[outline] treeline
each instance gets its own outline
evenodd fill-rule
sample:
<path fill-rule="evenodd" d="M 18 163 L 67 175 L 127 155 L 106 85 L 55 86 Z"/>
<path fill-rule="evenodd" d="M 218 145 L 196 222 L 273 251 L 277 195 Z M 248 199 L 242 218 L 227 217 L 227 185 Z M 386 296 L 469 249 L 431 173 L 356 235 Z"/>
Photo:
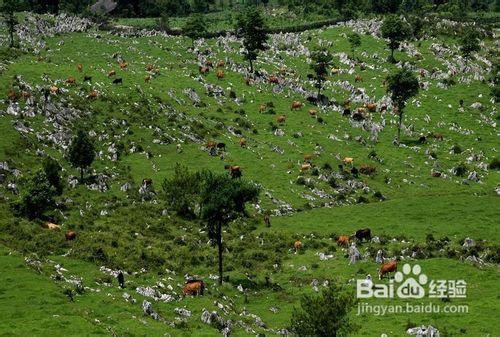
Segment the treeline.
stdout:
<path fill-rule="evenodd" d="M 500 0 L 115 0 L 118 4 L 112 15 L 122 17 L 158 17 L 162 15 L 175 16 L 182 16 L 197 13 L 205 13 L 241 7 L 249 5 L 272 6 L 287 6 L 290 10 L 300 13 L 309 13 L 316 12 L 324 14 L 340 13 L 344 18 L 352 17 L 362 14 L 406 13 L 411 12 L 444 12 L 458 15 L 462 15 L 467 12 L 473 12 L 500 11 Z M 51 13 L 56 14 L 62 11 L 77 14 L 84 14 L 97 0 L 17 0 L 18 10 L 27 10 L 42 13 Z"/>

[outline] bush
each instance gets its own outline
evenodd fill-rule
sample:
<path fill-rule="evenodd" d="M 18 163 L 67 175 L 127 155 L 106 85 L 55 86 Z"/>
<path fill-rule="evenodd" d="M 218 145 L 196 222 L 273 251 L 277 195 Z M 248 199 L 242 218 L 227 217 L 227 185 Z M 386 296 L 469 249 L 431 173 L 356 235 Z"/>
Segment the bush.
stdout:
<path fill-rule="evenodd" d="M 356 330 L 358 328 L 350 322 L 349 314 L 356 304 L 356 300 L 353 294 L 347 292 L 340 286 L 332 285 L 324 290 L 320 296 L 310 295 L 302 296 L 300 309 L 295 308 L 292 315 L 290 330 L 295 334 L 299 336 L 335 336 L 346 335 Z"/>
<path fill-rule="evenodd" d="M 370 176 L 376 173 L 376 167 L 366 164 L 362 164 L 359 170 L 359 171 L 361 174 L 370 175 Z"/>
<path fill-rule="evenodd" d="M 459 163 L 455 169 L 455 175 L 461 177 L 465 176 L 468 170 L 466 165 L 462 162 L 463 163 Z"/>
<path fill-rule="evenodd" d="M 14 210 L 19 214 L 27 216 L 28 218 L 33 219 L 41 217 L 48 208 L 55 205 L 54 198 L 57 193 L 56 189 L 50 183 L 44 171 L 40 170 L 33 176 L 21 197 L 13 206 Z"/>

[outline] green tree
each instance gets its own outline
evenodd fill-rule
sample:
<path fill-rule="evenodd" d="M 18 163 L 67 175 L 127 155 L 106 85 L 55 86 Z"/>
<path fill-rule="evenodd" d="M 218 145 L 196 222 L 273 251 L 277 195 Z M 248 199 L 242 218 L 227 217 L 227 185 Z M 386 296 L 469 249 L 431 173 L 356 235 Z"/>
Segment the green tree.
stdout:
<path fill-rule="evenodd" d="M 59 164 L 55 159 L 51 157 L 48 157 L 44 160 L 43 165 L 43 169 L 46 176 L 49 182 L 55 189 L 58 195 L 60 195 L 61 194 L 63 189 L 63 185 L 59 174 L 62 168 Z"/>
<path fill-rule="evenodd" d="M 400 139 L 400 132 L 402 125 L 404 108 L 408 99 L 417 95 L 419 89 L 419 85 L 418 81 L 416 77 L 409 69 L 404 68 L 387 77 L 387 93 L 390 94 L 393 103 L 399 115 L 398 131 L 397 136 L 397 142 L 399 145 Z"/>
<path fill-rule="evenodd" d="M 168 15 L 166 12 L 162 12 L 159 17 L 157 25 L 159 30 L 167 32 L 170 30 L 170 20 Z"/>
<path fill-rule="evenodd" d="M 396 61 L 394 57 L 394 50 L 399 47 L 400 43 L 410 38 L 411 34 L 411 29 L 408 23 L 400 18 L 396 15 L 390 15 L 385 18 L 381 27 L 382 37 L 389 40 L 388 45 L 391 51 L 390 57 L 387 59 L 391 62 L 395 63 Z"/>
<path fill-rule="evenodd" d="M 16 20 L 15 12 L 19 10 L 19 0 L 4 0 L 0 4 L 0 12 L 2 15 L 3 20 L 7 28 L 9 37 L 9 48 L 14 48 L 14 36 L 15 28 L 18 23 L 17 18 Z"/>
<path fill-rule="evenodd" d="M 357 33 L 352 33 L 348 35 L 348 40 L 351 46 L 351 51 L 354 58 L 355 49 L 359 47 L 361 44 L 361 36 Z"/>
<path fill-rule="evenodd" d="M 321 91 L 323 83 L 326 79 L 328 72 L 332 65 L 332 56 L 329 51 L 325 48 L 321 48 L 316 50 L 311 53 L 311 63 L 310 67 L 314 72 L 314 77 L 316 82 L 315 86 L 317 89 L 317 96 L 319 101 Z"/>
<path fill-rule="evenodd" d="M 268 38 L 268 29 L 260 12 L 254 7 L 249 7 L 246 11 L 240 14 L 237 19 L 236 26 L 236 32 L 238 36 L 243 39 L 243 45 L 245 50 L 244 55 L 245 59 L 249 61 L 250 67 L 250 71 L 253 72 L 253 63 L 257 58 L 259 52 L 265 50 L 266 48 L 265 44 Z"/>
<path fill-rule="evenodd" d="M 205 35 L 207 29 L 206 28 L 206 24 L 203 15 L 199 14 L 194 14 L 188 18 L 185 25 L 183 29 L 183 33 L 187 36 L 192 39 L 193 44 L 194 46 L 194 40 L 195 40 Z"/>
<path fill-rule="evenodd" d="M 95 157 L 95 150 L 94 145 L 87 133 L 83 129 L 78 129 L 75 136 L 72 140 L 68 150 L 68 157 L 69 161 L 73 167 L 80 169 L 81 178 L 81 182 L 83 182 L 83 178 L 84 170 L 91 165 Z"/>
<path fill-rule="evenodd" d="M 245 208 L 245 204 L 250 201 L 256 200 L 259 194 L 260 190 L 257 186 L 253 184 L 240 179 L 232 179 L 226 174 L 216 174 L 209 171 L 204 172 L 204 179 L 203 187 L 201 191 L 201 218 L 207 223 L 209 238 L 215 241 L 218 247 L 218 263 L 219 283 L 222 284 L 223 278 L 223 251 L 222 228 L 228 225 L 237 218 L 246 215 Z"/>
<path fill-rule="evenodd" d="M 170 178 L 165 178 L 162 184 L 162 187 L 166 197 L 167 202 L 172 209 L 180 216 L 191 219 L 196 217 L 196 209 L 199 204 L 199 195 L 203 177 L 200 172 L 190 172 L 187 167 L 180 164 L 177 164 L 174 170 L 174 175 Z"/>
<path fill-rule="evenodd" d="M 55 205 L 54 198 L 57 192 L 48 179 L 44 171 L 42 170 L 38 170 L 28 183 L 16 207 L 20 212 L 29 218 L 33 219 L 41 217 L 48 208 Z"/>
<path fill-rule="evenodd" d="M 480 50 L 480 35 L 477 30 L 473 28 L 468 28 L 462 35 L 459 41 L 461 53 L 466 60 L 470 59 L 471 54 Z"/>
<path fill-rule="evenodd" d="M 291 330 L 296 336 L 327 337 L 346 336 L 350 333 L 358 329 L 349 319 L 349 314 L 357 303 L 354 295 L 345 290 L 340 286 L 333 285 L 322 291 L 322 295 L 304 295 L 301 300 L 301 309 L 295 308 L 292 314 L 291 325 Z"/>

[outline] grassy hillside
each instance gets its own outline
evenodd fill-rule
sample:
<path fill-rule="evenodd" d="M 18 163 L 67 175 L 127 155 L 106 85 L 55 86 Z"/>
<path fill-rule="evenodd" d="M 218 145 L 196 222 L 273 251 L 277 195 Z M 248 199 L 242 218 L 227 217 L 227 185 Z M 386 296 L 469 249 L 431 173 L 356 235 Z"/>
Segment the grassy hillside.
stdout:
<path fill-rule="evenodd" d="M 389 316 L 351 315 L 360 328 L 357 336 L 402 336 L 408 325 L 432 324 L 446 336 L 493 336 L 500 333 L 500 325 L 492 318 L 498 311 L 499 202 L 498 197 L 499 171 L 487 167 L 498 155 L 497 105 L 491 100 L 489 79 L 496 39 L 485 38 L 480 52 L 465 65 L 453 34 L 437 34 L 453 28 L 430 29 L 427 37 L 396 53 L 397 65 L 386 62 L 388 51 L 384 40 L 364 29 L 369 22 L 363 21 L 303 33 L 271 36 L 269 49 L 260 55 L 255 67 L 264 75 L 249 86 L 245 82 L 247 65 L 239 52 L 240 43 L 233 37 L 194 41 L 184 37 L 156 36 L 122 36 L 93 30 L 44 37 L 45 47 L 34 53 L 29 51 L 7 62 L 0 75 L 0 160 L 10 166 L 0 187 L 0 306 L 0 334 L 45 336 L 53 334 L 139 336 L 214 336 L 218 330 L 200 321 L 202 309 L 215 310 L 236 322 L 232 336 L 272 335 L 289 326 L 292 309 L 298 306 L 302 294 L 315 293 L 310 282 L 327 280 L 351 286 L 354 279 L 377 274 L 376 251 L 382 248 L 390 258 L 398 256 L 420 265 L 427 275 L 435 279 L 465 279 L 469 285 L 467 300 L 452 300 L 452 304 L 469 304 L 469 314 L 405 314 Z M 161 185 L 164 178 L 171 177 L 178 162 L 194 170 L 208 169 L 224 173 L 224 164 L 241 165 L 244 177 L 263 186 L 258 204 L 249 208 L 250 218 L 236 221 L 223 233 L 226 247 L 224 264 L 229 280 L 219 287 L 213 277 L 217 270 L 216 248 L 209 245 L 204 222 L 179 218 L 166 204 Z M 356 101 L 356 91 L 362 92 L 380 107 L 387 103 L 383 79 L 406 62 L 425 87 L 406 107 L 402 146 L 393 145 L 397 118 L 391 110 L 373 112 L 362 122 L 342 115 L 342 102 L 350 98 L 352 111 L 364 104 Z M 47 219 L 32 221 L 13 215 L 10 204 L 19 197 L 11 183 L 22 193 L 30 176 L 40 168 L 44 156 L 53 156 L 63 168 L 64 192 L 58 199 L 58 208 L 47 212 Z M 340 74 L 330 74 L 323 93 L 337 103 L 327 108 L 308 103 L 297 87 L 314 92 L 314 84 L 309 79 L 309 51 L 320 43 L 330 50 Z M 70 185 L 80 173 L 67 162 L 66 148 L 77 125 L 88 129 L 99 153 L 84 184 Z M 348 265 L 347 250 L 335 244 L 335 238 L 367 227 L 382 240 L 360 244 L 360 252 L 372 255 L 356 265 Z M 202 278 L 208 283 L 208 294 L 202 297 L 180 297 L 185 274 Z M 338 167 L 344 157 L 354 157 L 354 166 L 368 165 L 376 170 L 374 175 L 341 173 Z M 151 286 L 173 297 L 172 302 L 156 301 L 136 293 L 137 286 Z M 202 77 L 197 69 L 206 59 L 215 63 L 224 59 L 224 79 L 217 79 L 215 68 Z M 10 90 L 31 92 L 35 115 L 28 114 L 29 100 L 16 98 L 22 113 L 7 95 Z M 353 52 L 360 61 L 354 66 L 352 52 L 345 36 L 355 30 L 362 32 L 362 45 Z M 143 178 L 152 178 L 156 195 L 146 201 L 137 193 Z M 115 279 L 99 267 L 126 270 L 126 289 L 119 289 Z M 204 145 L 211 140 L 227 143 L 224 156 L 210 156 Z M 141 303 L 146 298 L 166 321 L 160 323 L 143 314 Z M 299 170 L 306 154 L 313 154 L 314 169 L 301 174 Z M 60 90 L 45 103 L 41 89 L 56 85 Z M 40 272 L 26 266 L 23 255 L 41 262 Z M 385 125 L 375 142 L 367 126 Z M 60 231 L 49 231 L 44 227 L 48 219 L 62 226 Z M 477 247 L 470 249 L 461 246 L 467 236 L 477 241 Z M 184 307 L 192 312 L 192 317 L 182 318 L 173 309 Z M 77 232 L 76 241 L 65 241 L 63 233 L 69 229 Z M 472 254 L 486 263 L 480 266 L 463 261 Z M 263 211 L 272 213 L 270 229 L 262 223 Z M 277 87 L 267 81 L 269 74 L 278 75 L 281 85 Z M 292 248 L 296 239 L 302 240 L 303 249 L 295 255 Z M 294 112 L 289 105 L 298 99 L 306 105 Z M 83 289 L 77 288 L 69 275 L 82 278 Z M 191 88 L 200 98 L 194 103 L 185 92 Z M 55 276 L 57 263 L 66 269 L 63 278 Z M 462 163 L 466 172 L 460 177 L 453 172 Z M 322 262 L 317 253 L 333 254 L 332 258 Z M 287 122 L 280 125 L 275 117 L 285 113 Z M 480 182 L 466 178 L 475 170 Z M 120 59 L 129 63 L 123 71 L 117 63 Z M 266 327 L 259 326 L 253 314 L 259 315 Z M 247 148 L 238 146 L 241 137 L 247 139 Z M 154 75 L 147 71 L 148 64 L 159 71 Z M 260 104 L 268 104 L 265 113 L 259 113 Z M 94 90 L 99 94 L 95 100 L 87 97 Z M 123 84 L 112 84 L 114 78 L 123 78 Z M 70 76 L 76 77 L 76 84 L 66 83 Z M 432 177 L 431 171 L 441 171 L 441 177 Z M 137 303 L 122 297 L 127 292 Z M 83 82 L 84 76 L 92 76 L 92 82 Z M 236 287 L 246 288 L 247 298 Z M 307 111 L 318 110 L 314 118 Z"/>

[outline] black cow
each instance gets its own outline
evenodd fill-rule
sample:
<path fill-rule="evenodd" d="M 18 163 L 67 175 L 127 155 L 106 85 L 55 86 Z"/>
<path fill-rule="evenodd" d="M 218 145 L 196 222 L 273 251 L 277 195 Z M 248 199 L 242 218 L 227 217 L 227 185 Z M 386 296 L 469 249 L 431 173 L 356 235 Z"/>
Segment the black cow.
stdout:
<path fill-rule="evenodd" d="M 83 81 L 86 82 L 91 82 L 92 81 L 92 77 L 90 76 L 84 76 L 84 77 Z"/>
<path fill-rule="evenodd" d="M 121 78 L 117 78 L 111 83 L 116 84 L 123 84 L 123 79 Z"/>
<path fill-rule="evenodd" d="M 226 151 L 226 144 L 224 143 L 217 143 L 217 149 L 224 151 Z"/>
<path fill-rule="evenodd" d="M 120 288 L 125 288 L 125 284 L 123 272 L 122 274 L 121 270 L 117 276 L 117 278 Z"/>
<path fill-rule="evenodd" d="M 364 228 L 366 229 L 361 229 L 356 231 L 355 236 L 359 241 L 364 241 L 364 239 L 369 240 L 367 241 L 371 240 L 371 230 L 368 228 Z"/>

